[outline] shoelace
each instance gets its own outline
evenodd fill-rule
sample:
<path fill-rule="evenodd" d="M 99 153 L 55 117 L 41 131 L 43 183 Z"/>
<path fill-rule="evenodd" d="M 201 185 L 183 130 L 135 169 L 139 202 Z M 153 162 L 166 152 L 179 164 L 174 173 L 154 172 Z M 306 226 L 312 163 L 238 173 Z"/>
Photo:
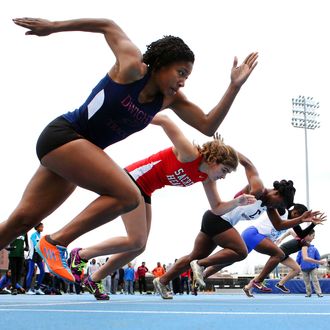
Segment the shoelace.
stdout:
<path fill-rule="evenodd" d="M 81 261 L 79 265 L 77 266 L 77 270 L 80 271 L 84 270 L 84 269 L 87 264 L 87 262 Z"/>
<path fill-rule="evenodd" d="M 60 258 L 61 256 L 62 265 L 65 267 L 63 268 L 69 269 L 68 265 L 67 264 L 68 253 L 66 248 L 57 246 L 60 252 Z"/>
<path fill-rule="evenodd" d="M 161 290 L 163 295 L 168 296 L 169 294 L 168 290 L 167 290 L 166 286 L 159 282 Z"/>
<path fill-rule="evenodd" d="M 104 294 L 104 291 L 102 282 L 101 281 L 99 282 L 94 282 L 96 285 L 98 289 L 100 294 Z"/>

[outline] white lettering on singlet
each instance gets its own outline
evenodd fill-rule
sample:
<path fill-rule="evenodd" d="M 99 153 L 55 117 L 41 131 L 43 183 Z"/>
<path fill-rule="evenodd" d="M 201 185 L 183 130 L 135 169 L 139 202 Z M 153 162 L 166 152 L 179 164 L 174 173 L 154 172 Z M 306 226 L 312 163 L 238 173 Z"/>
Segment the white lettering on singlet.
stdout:
<path fill-rule="evenodd" d="M 180 169 L 174 172 L 175 173 L 171 175 L 167 175 L 168 182 L 173 186 L 189 186 L 195 183 L 190 179 L 188 175 L 184 173 L 184 169 L 180 168 Z"/>

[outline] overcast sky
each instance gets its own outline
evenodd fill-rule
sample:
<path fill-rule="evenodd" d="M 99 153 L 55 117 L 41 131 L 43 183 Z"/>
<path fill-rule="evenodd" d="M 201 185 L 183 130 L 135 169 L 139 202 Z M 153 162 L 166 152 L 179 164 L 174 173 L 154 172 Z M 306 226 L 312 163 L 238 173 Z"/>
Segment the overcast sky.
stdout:
<path fill-rule="evenodd" d="M 1 76 L 1 165 L 0 180 L 1 184 L 0 209 L 1 218 L 5 220 L 17 204 L 25 187 L 38 165 L 35 149 L 36 140 L 45 125 L 57 116 L 80 106 L 93 88 L 114 63 L 114 58 L 102 35 L 77 32 L 55 34 L 47 37 L 24 36 L 26 30 L 12 23 L 11 18 L 28 16 L 57 20 L 85 17 L 105 17 L 115 20 L 143 52 L 150 42 L 169 34 L 181 37 L 195 53 L 196 60 L 193 71 L 182 91 L 207 113 L 219 100 L 229 84 L 231 65 L 236 54 L 240 64 L 251 51 L 259 51 L 259 64 L 241 90 L 219 131 L 227 143 L 248 156 L 255 164 L 266 186 L 271 188 L 273 180 L 292 179 L 297 189 L 296 202 L 306 203 L 304 130 L 291 127 L 292 108 L 291 99 L 300 95 L 311 96 L 320 103 L 321 128 L 308 133 L 310 194 L 310 207 L 330 214 L 328 191 L 330 182 L 329 157 L 330 127 L 329 102 L 329 25 L 327 1 L 283 0 L 269 1 L 255 0 L 219 1 L 169 0 L 161 2 L 148 0 L 95 1 L 66 1 L 12 0 L 0 4 Z M 137 259 L 137 263 L 145 260 L 150 269 L 159 261 L 166 264 L 189 252 L 200 227 L 201 218 L 208 205 L 201 183 L 188 188 L 164 188 L 153 195 L 153 223 L 146 252 Z M 151 126 L 105 150 L 122 167 L 169 146 L 170 142 L 160 128 Z M 44 221 L 46 234 L 62 227 L 96 197 L 93 193 L 78 189 L 61 207 Z M 116 235 L 124 235 L 124 229 L 120 218 L 75 240 L 69 247 L 86 246 Z M 239 170 L 217 183 L 222 199 L 228 200 L 247 183 L 243 171 Z M 316 228 L 316 238 L 314 242 L 321 254 L 329 252 L 329 224 Z M 170 111 L 166 110 L 191 140 L 202 144 L 210 139 L 184 123 Z M 265 262 L 265 258 L 253 252 L 246 260 L 231 268 L 241 273 L 253 265 Z M 241 222 L 236 228 L 240 231 L 252 223 Z"/>

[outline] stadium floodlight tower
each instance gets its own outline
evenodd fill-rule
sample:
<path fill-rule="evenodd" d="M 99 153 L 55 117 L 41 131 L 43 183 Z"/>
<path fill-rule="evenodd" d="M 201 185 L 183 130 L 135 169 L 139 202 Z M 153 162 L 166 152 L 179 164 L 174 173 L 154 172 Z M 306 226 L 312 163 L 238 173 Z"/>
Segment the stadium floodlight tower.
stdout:
<path fill-rule="evenodd" d="M 316 112 L 319 108 L 319 102 L 317 102 L 311 97 L 300 96 L 297 98 L 292 98 L 292 113 L 293 111 L 292 120 L 292 126 L 298 128 L 304 128 L 305 144 L 305 155 L 306 177 L 306 205 L 309 209 L 309 183 L 308 160 L 308 152 L 307 129 L 315 129 L 320 127 L 319 114 Z"/>

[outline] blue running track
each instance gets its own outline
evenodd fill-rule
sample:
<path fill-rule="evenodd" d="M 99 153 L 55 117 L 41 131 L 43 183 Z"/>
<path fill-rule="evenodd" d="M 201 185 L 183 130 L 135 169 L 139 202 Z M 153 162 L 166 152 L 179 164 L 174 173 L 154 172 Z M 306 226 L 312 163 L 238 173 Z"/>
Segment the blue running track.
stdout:
<path fill-rule="evenodd" d="M 148 330 L 173 329 L 187 330 L 202 329 L 217 329 L 234 330 L 245 329 L 250 330 L 295 329 L 330 329 L 330 296 L 326 295 L 321 299 L 315 295 L 306 299 L 304 295 L 282 294 L 255 295 L 255 298 L 248 298 L 243 294 L 203 294 L 196 296 L 185 295 L 175 296 L 173 300 L 162 300 L 158 295 L 112 295 L 110 301 L 102 302 L 96 301 L 92 295 L 87 293 L 80 295 L 38 296 L 16 295 L 18 296 L 0 295 L 0 330 L 61 330 L 68 329 L 72 330 L 127 329 L 144 329 Z"/>

